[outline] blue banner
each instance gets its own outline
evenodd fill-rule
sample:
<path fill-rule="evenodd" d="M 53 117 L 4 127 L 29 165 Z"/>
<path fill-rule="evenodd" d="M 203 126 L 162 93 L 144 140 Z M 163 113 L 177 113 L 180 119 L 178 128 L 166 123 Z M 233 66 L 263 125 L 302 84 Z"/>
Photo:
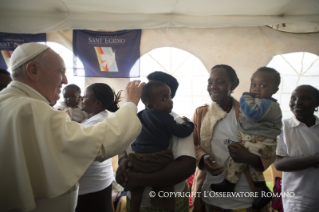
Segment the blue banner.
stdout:
<path fill-rule="evenodd" d="M 80 59 L 83 64 L 85 75 L 87 77 L 125 78 L 139 77 L 140 73 L 139 69 L 140 69 L 139 61 L 140 55 L 140 48 L 141 30 L 126 30 L 114 32 L 102 32 L 83 30 L 73 30 L 73 49 L 74 55 Z M 76 61 L 74 58 L 74 75 L 78 77 L 79 70 L 83 70 Z"/>
<path fill-rule="evenodd" d="M 11 55 L 15 48 L 20 45 L 24 43 L 35 42 L 46 42 L 46 35 L 45 33 L 37 34 L 22 34 L 2 33 L 0 31 L 0 49 L 1 53 L 0 62 L 0 67 L 6 70 L 8 70 L 10 65 L 10 61 Z"/>

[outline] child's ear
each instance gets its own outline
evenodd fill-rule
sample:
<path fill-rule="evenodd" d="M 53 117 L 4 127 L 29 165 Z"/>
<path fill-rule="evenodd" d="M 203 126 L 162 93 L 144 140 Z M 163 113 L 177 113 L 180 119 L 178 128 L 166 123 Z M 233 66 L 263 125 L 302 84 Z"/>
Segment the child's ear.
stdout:
<path fill-rule="evenodd" d="M 237 86 L 235 82 L 232 82 L 231 85 L 231 91 L 235 90 L 235 89 Z"/>
<path fill-rule="evenodd" d="M 102 107 L 102 105 L 101 101 L 97 100 L 96 103 L 96 104 L 98 107 Z"/>
<path fill-rule="evenodd" d="M 149 110 L 153 110 L 154 108 L 152 104 L 147 104 L 147 109 Z"/>

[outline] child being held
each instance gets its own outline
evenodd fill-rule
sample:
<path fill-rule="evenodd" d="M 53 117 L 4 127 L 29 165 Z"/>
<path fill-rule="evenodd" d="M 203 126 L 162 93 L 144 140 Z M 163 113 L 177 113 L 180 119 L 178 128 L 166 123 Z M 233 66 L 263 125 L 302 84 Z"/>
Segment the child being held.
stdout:
<path fill-rule="evenodd" d="M 184 122 L 180 124 L 175 121 L 173 117 L 169 114 L 173 107 L 173 102 L 171 98 L 171 92 L 169 87 L 165 83 L 158 81 L 151 81 L 143 87 L 141 99 L 147 108 L 138 113 L 138 116 L 142 124 L 142 131 L 136 139 L 131 145 L 132 149 L 135 153 L 129 153 L 128 158 L 134 165 L 131 171 L 147 173 L 158 171 L 174 160 L 171 150 L 167 150 L 172 135 L 183 138 L 188 136 L 194 131 L 194 124 L 187 119 L 189 118 L 183 117 Z M 169 210 L 174 210 L 175 205 L 175 201 L 174 197 L 170 198 L 159 198 L 157 194 L 151 201 L 152 206 L 164 207 Z M 143 188 L 141 189 L 131 191 L 131 212 L 139 211 L 142 198 Z M 174 186 L 162 188 L 153 187 L 153 191 L 158 194 L 159 191 L 163 191 L 174 192 Z"/>
<path fill-rule="evenodd" d="M 266 67 L 261 67 L 252 75 L 251 82 L 250 92 L 244 93 L 240 100 L 240 113 L 238 126 L 239 130 L 239 143 L 249 150 L 252 153 L 264 159 L 269 159 L 274 158 L 277 144 L 276 138 L 281 132 L 282 120 L 282 115 L 280 107 L 276 100 L 271 96 L 278 91 L 280 82 L 280 74 L 274 69 Z M 248 168 L 249 172 L 256 187 L 267 189 L 264 180 L 263 173 L 257 171 L 250 165 L 241 163 L 237 163 L 230 157 L 227 165 L 223 187 L 219 184 L 212 185 L 211 187 L 213 191 L 220 191 L 233 192 L 236 184 L 239 180 L 240 175 Z"/>
<path fill-rule="evenodd" d="M 82 111 L 81 92 L 81 90 L 77 85 L 73 84 L 69 84 L 63 89 L 63 93 L 64 101 L 59 102 L 58 104 L 54 106 L 54 109 L 57 110 L 65 111 L 70 117 L 72 121 L 81 122 L 85 119 L 87 118 L 87 116 L 86 112 Z"/>

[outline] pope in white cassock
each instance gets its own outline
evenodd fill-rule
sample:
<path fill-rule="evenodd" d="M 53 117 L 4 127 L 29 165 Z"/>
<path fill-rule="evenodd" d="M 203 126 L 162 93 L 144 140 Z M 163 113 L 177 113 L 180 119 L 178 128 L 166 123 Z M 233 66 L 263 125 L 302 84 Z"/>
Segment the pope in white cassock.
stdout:
<path fill-rule="evenodd" d="M 51 106 L 59 99 L 62 84 L 68 83 L 65 73 L 66 69 L 63 59 L 56 53 L 45 45 L 33 43 L 19 45 L 13 53 L 11 59 L 12 81 L 7 88 L 0 92 L 0 179 L 0 211 L 9 211 L 16 212 L 20 211 L 67 212 L 74 211 L 76 205 L 78 188 L 77 182 L 89 166 L 94 160 L 103 161 L 125 150 L 141 131 L 141 124 L 136 115 L 138 103 L 144 83 L 137 81 L 130 82 L 126 89 L 126 102 L 122 108 L 117 111 L 113 117 L 109 118 L 98 124 L 89 127 L 85 127 L 75 122 L 72 122 L 67 114 L 53 110 Z"/>

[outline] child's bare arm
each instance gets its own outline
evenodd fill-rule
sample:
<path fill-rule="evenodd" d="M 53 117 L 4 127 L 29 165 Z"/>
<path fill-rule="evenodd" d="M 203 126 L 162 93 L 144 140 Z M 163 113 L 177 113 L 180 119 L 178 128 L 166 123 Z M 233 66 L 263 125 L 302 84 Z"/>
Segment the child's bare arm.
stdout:
<path fill-rule="evenodd" d="M 319 164 L 319 154 L 313 154 L 315 155 L 306 156 L 288 157 L 278 156 L 277 154 L 274 164 L 277 170 L 288 172 L 297 171 L 313 167 L 317 168 Z"/>

